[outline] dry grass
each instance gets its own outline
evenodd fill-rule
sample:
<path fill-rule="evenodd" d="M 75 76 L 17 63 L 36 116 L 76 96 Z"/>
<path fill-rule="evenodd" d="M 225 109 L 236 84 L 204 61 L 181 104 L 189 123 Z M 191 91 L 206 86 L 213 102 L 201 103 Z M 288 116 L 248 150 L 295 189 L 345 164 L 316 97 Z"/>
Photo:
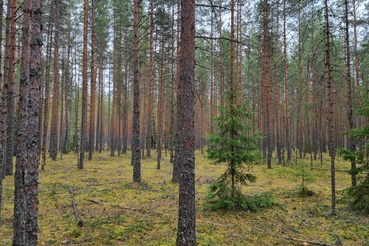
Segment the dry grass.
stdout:
<path fill-rule="evenodd" d="M 95 153 L 92 161 L 85 161 L 85 169 L 78 171 L 76 157 L 72 154 L 64 155 L 62 160 L 48 161 L 45 172 L 40 172 L 39 200 L 39 245 L 174 245 L 176 240 L 178 186 L 170 181 L 172 166 L 169 162 L 169 156 L 164 156 L 161 170 L 156 170 L 156 161 L 151 158 L 142 159 L 142 184 L 132 183 L 132 168 L 130 164 L 130 155 L 110 157 L 108 153 L 96 154 Z M 271 236 L 271 235 L 291 237 L 330 244 L 357 245 L 369 245 L 369 217 L 353 213 L 343 202 L 337 204 L 337 215 L 330 216 L 330 178 L 329 171 L 304 169 L 310 182 L 306 185 L 317 194 L 306 198 L 299 198 L 295 192 L 301 181 L 297 168 L 274 165 L 272 170 L 268 170 L 265 164 L 256 165 L 253 170 L 258 178 L 257 183 L 243 188 L 244 193 L 253 194 L 272 190 L 276 204 L 273 208 L 254 213 L 246 211 L 212 211 L 204 208 L 207 188 L 225 169 L 225 165 L 213 166 L 197 152 L 196 157 L 196 176 L 197 236 L 199 245 L 309 245 L 305 243 Z M 2 216 L 0 223 L 0 245 L 11 245 L 13 204 L 13 177 L 5 177 L 4 186 Z M 83 228 L 77 227 L 72 206 L 70 188 L 73 188 L 78 211 L 84 223 Z M 350 185 L 350 178 L 347 173 L 337 172 L 337 189 L 342 190 Z M 157 212 L 156 214 L 119 208 L 119 206 L 135 208 Z M 337 168 L 348 169 L 350 165 L 337 159 Z M 328 168 L 329 159 L 325 156 L 323 168 Z M 91 199 L 105 202 L 99 204 L 93 203 L 86 199 Z M 338 194 L 339 200 L 343 196 Z"/>

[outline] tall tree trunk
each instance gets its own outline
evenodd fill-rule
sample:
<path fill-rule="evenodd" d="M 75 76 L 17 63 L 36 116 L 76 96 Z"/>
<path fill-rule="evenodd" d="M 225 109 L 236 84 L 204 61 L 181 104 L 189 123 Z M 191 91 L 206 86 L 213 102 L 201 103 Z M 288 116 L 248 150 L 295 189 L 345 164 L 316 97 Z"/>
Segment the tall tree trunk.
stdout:
<path fill-rule="evenodd" d="M 139 43 L 140 36 L 139 38 L 139 10 L 140 0 L 134 0 L 134 80 L 133 90 L 134 95 L 133 102 L 132 132 L 132 141 L 131 145 L 132 151 L 132 156 L 131 163 L 133 166 L 133 182 L 141 182 L 141 164 L 140 160 L 141 156 L 140 151 L 140 94 L 139 86 L 140 82 L 139 51 L 140 46 Z"/>
<path fill-rule="evenodd" d="M 181 22 L 180 15 L 180 1 L 178 1 L 177 4 L 177 38 L 176 36 L 177 42 L 177 50 L 176 69 L 176 96 L 177 94 L 176 101 L 176 110 L 177 114 L 176 127 L 175 133 L 176 131 L 175 146 L 175 153 L 173 165 L 173 169 L 172 182 L 177 183 L 179 183 L 180 177 L 179 178 L 180 172 L 180 165 L 178 157 L 179 157 L 179 151 L 177 143 L 178 143 L 179 134 L 178 130 L 180 126 L 180 124 L 178 121 L 178 99 L 179 75 L 179 71 L 180 65 L 179 67 L 180 61 L 180 26 Z"/>
<path fill-rule="evenodd" d="M 5 175 L 13 175 L 13 152 L 14 146 L 13 142 L 14 136 L 14 112 L 15 96 L 14 98 L 15 90 L 15 62 L 16 40 L 16 22 L 17 0 L 8 0 L 8 10 L 9 28 L 9 32 L 6 34 L 10 36 L 7 38 L 8 44 L 5 48 L 9 49 L 8 54 L 8 67 L 7 80 L 4 79 L 4 86 L 3 90 L 6 91 L 6 136 L 4 156 L 5 165 Z"/>
<path fill-rule="evenodd" d="M 124 106 L 123 111 L 124 109 L 123 119 L 123 148 L 122 152 L 125 154 L 127 152 L 128 138 L 128 108 L 129 110 L 128 103 L 128 74 L 129 70 L 128 61 L 128 47 L 126 44 L 125 53 L 125 78 L 124 76 L 125 83 L 124 96 L 124 100 L 123 104 Z M 128 30 L 126 30 L 125 39 L 126 40 L 128 40 Z"/>
<path fill-rule="evenodd" d="M 29 118 L 32 114 L 28 109 L 30 105 L 28 103 L 30 92 L 30 55 L 31 49 L 30 45 L 31 39 L 31 14 L 32 2 L 29 0 L 25 0 L 23 8 L 23 17 L 22 40 L 22 53 L 20 75 L 19 100 L 19 111 L 18 115 L 19 125 L 19 129 L 17 139 L 17 147 L 16 168 L 14 178 L 14 200 L 13 241 L 13 245 L 26 245 L 24 235 L 25 237 L 25 212 L 28 207 L 25 202 L 25 184 L 24 180 L 25 174 L 25 165 L 27 165 L 28 149 L 29 148 L 28 141 Z"/>
<path fill-rule="evenodd" d="M 46 79 L 45 90 L 44 111 L 44 119 L 43 123 L 42 140 L 42 154 L 41 169 L 44 170 L 44 166 L 46 165 L 46 139 L 48 131 L 50 106 L 50 84 L 51 56 L 52 50 L 53 30 L 53 26 L 54 22 L 52 17 L 53 11 L 53 6 L 50 11 L 50 16 L 48 29 L 47 52 L 47 58 Z"/>
<path fill-rule="evenodd" d="M 267 166 L 270 170 L 271 169 L 272 147 L 272 140 L 270 122 L 270 99 L 269 92 L 270 94 L 269 79 L 269 67 L 268 63 L 269 59 L 268 54 L 268 41 L 269 43 L 268 36 L 268 10 L 269 12 L 268 0 L 265 0 L 265 4 L 264 9 L 265 13 L 264 26 L 264 85 L 265 93 L 264 91 L 266 115 L 265 126 L 267 142 L 267 147 L 268 151 L 267 158 Z"/>
<path fill-rule="evenodd" d="M 77 58 L 76 53 L 77 55 L 76 49 L 77 51 L 77 47 L 76 45 L 75 52 L 75 77 L 77 81 L 75 84 L 75 134 L 74 138 L 75 150 L 75 154 L 77 154 L 77 159 L 78 157 L 78 123 L 79 105 L 79 89 L 80 91 L 79 85 L 79 81 L 77 78 Z"/>
<path fill-rule="evenodd" d="M 349 30 L 348 9 L 348 0 L 345 0 L 345 30 L 346 52 L 346 63 L 347 69 L 346 69 L 347 91 L 347 103 L 346 110 L 347 108 L 348 127 L 348 131 L 352 131 L 354 128 L 354 120 L 352 102 L 351 87 L 352 89 L 351 80 L 350 52 L 349 37 Z M 355 139 L 348 135 L 348 147 L 351 151 L 355 151 L 356 149 Z M 352 186 L 356 186 L 357 180 L 356 181 L 356 176 L 353 172 L 351 175 L 351 182 Z M 356 168 L 356 163 L 354 159 L 352 159 L 351 162 L 351 170 L 355 170 Z"/>
<path fill-rule="evenodd" d="M 62 151 L 65 154 L 69 152 L 68 148 L 67 147 L 68 143 L 69 129 L 68 108 L 68 91 L 69 87 L 70 67 L 70 61 L 71 41 L 71 27 L 69 23 L 68 28 L 68 38 L 67 57 L 66 73 L 65 78 L 65 91 L 64 96 L 65 96 L 64 100 L 65 106 L 65 128 L 63 144 Z M 69 11 L 69 15 L 70 17 L 70 13 Z"/>
<path fill-rule="evenodd" d="M 195 199 L 195 166 L 194 143 L 194 105 L 195 59 L 195 0 L 181 0 L 181 40 L 180 71 L 178 90 L 178 113 L 177 117 L 178 123 L 178 135 L 177 142 L 178 156 L 177 156 L 180 169 L 179 194 L 179 210 L 177 240 L 176 242 L 177 246 L 192 246 L 196 245 L 196 222 Z"/>
<path fill-rule="evenodd" d="M 91 19 L 91 77 L 90 82 L 91 80 L 90 100 L 90 104 L 89 131 L 89 139 L 88 137 L 89 145 L 89 149 L 88 147 L 89 152 L 88 159 L 91 160 L 92 158 L 92 154 L 94 150 L 95 137 L 94 132 L 95 134 L 95 109 L 96 87 L 95 65 L 95 17 L 94 0 L 91 0 L 91 12 L 92 10 Z"/>
<path fill-rule="evenodd" d="M 64 77 L 65 71 L 65 59 L 64 54 L 63 52 L 61 64 L 61 69 L 62 73 L 61 73 L 60 100 L 60 111 L 59 136 L 58 150 L 60 153 L 60 159 L 62 159 L 62 153 L 63 155 L 62 149 L 64 134 L 63 135 L 64 125 L 64 93 L 65 85 L 64 87 L 65 81 L 65 75 Z"/>
<path fill-rule="evenodd" d="M 330 60 L 330 38 L 329 21 L 328 4 L 328 0 L 324 0 L 325 8 L 325 30 L 326 34 L 325 55 L 325 76 L 327 92 L 327 103 L 328 115 L 327 115 L 329 130 L 329 154 L 331 158 L 331 185 L 332 207 L 332 213 L 335 214 L 336 205 L 335 182 L 335 154 L 333 121 L 333 85 L 332 70 Z"/>
<path fill-rule="evenodd" d="M 152 143 L 151 142 L 152 130 L 152 126 L 153 96 L 153 30 L 154 26 L 153 17 L 153 0 L 151 0 L 150 3 L 150 38 L 149 69 L 149 97 L 148 108 L 149 106 L 148 113 L 148 120 L 147 145 L 147 149 L 146 153 L 147 157 L 151 157 L 151 147 Z"/>
<path fill-rule="evenodd" d="M 280 136 L 279 115 L 280 108 L 279 87 L 278 83 L 279 79 L 278 75 L 279 63 L 278 65 L 279 52 L 278 54 L 279 48 L 279 0 L 277 0 L 277 11 L 276 32 L 276 47 L 275 51 L 276 55 L 275 66 L 275 103 L 276 111 L 275 109 L 276 125 L 276 139 L 278 163 L 282 163 L 281 149 Z"/>
<path fill-rule="evenodd" d="M 164 64 L 164 46 L 165 40 L 164 40 L 165 18 L 165 10 L 164 12 L 165 4 L 164 6 L 165 1 L 163 1 L 162 10 L 162 29 L 161 50 L 161 54 L 160 73 L 158 99 L 158 103 L 157 124 L 157 154 L 158 152 L 157 161 L 157 169 L 160 169 L 160 165 L 162 148 L 163 122 L 164 121 L 163 116 L 165 92 L 165 85 Z"/>
<path fill-rule="evenodd" d="M 56 161 L 57 151 L 57 143 L 58 135 L 57 137 L 58 129 L 58 116 L 59 94 L 59 39 L 60 5 L 60 0 L 55 0 L 55 21 L 54 56 L 54 79 L 53 88 L 52 111 L 51 128 L 50 137 L 50 155 L 52 160 Z"/>
<path fill-rule="evenodd" d="M 104 65 L 103 54 L 103 45 L 101 45 L 101 60 L 99 72 L 100 72 L 99 79 L 100 95 L 99 99 L 100 97 L 100 128 L 98 128 L 99 134 L 99 153 L 101 153 L 103 149 L 104 143 L 104 137 L 103 139 L 104 134 L 103 114 L 104 93 L 104 81 L 103 77 L 104 77 L 103 69 Z"/>
<path fill-rule="evenodd" d="M 287 156 L 287 160 L 291 160 L 291 156 L 290 129 L 289 125 L 290 125 L 289 109 L 288 92 L 288 70 L 287 51 L 287 44 L 286 25 L 286 0 L 284 0 L 284 70 L 285 74 L 284 78 L 285 86 L 285 99 L 286 115 L 285 117 L 286 121 L 285 128 L 286 136 Z"/>
<path fill-rule="evenodd" d="M 5 99 L 2 94 L 0 97 L 0 147 L 0 217 L 1 219 L 1 214 L 2 184 L 2 180 L 4 176 L 5 172 L 3 163 L 4 155 L 4 140 L 5 130 L 3 127 L 5 123 L 4 120 L 5 120 L 2 113 L 3 105 Z M 0 50 L 2 50 L 2 45 L 3 37 L 2 39 L 3 31 L 3 10 L 4 0 L 1 0 L 0 3 Z M 2 63 L 2 52 L 0 52 L 0 89 L 2 89 L 3 82 L 3 78 L 1 69 Z"/>
<path fill-rule="evenodd" d="M 83 40 L 83 65 L 82 70 L 83 68 L 82 74 L 83 78 L 82 85 L 82 102 L 81 125 L 81 137 L 80 152 L 80 156 L 78 164 L 78 169 L 83 169 L 83 165 L 84 161 L 85 153 L 87 142 L 87 130 L 86 132 L 87 124 L 87 42 L 88 14 L 88 0 L 84 0 L 84 17 Z"/>
<path fill-rule="evenodd" d="M 353 15 L 354 21 L 353 19 L 354 33 L 354 46 L 355 62 L 356 80 L 356 84 L 357 102 L 359 108 L 361 106 L 360 91 L 360 86 L 359 67 L 358 55 L 357 40 L 357 35 L 356 16 L 356 9 L 355 0 L 353 0 Z M 359 120 L 361 127 L 361 120 Z M 360 117 L 359 119 L 361 119 Z"/>
<path fill-rule="evenodd" d="M 296 143 L 296 147 L 298 148 L 299 152 L 300 158 L 302 158 L 303 146 L 302 122 L 302 100 L 303 102 L 302 93 L 302 70 L 301 63 L 302 59 L 301 34 L 300 6 L 299 5 L 298 26 L 298 71 L 299 75 L 298 80 L 298 111 L 297 122 Z"/>

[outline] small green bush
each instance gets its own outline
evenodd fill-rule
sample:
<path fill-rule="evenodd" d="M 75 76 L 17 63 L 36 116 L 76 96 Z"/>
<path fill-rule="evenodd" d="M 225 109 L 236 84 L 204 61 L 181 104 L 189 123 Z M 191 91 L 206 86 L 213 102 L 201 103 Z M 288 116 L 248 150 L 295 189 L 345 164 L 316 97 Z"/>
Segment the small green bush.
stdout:
<path fill-rule="evenodd" d="M 273 206 L 274 197 L 271 192 L 264 192 L 260 194 L 255 194 L 251 196 L 247 196 L 243 194 L 239 189 L 233 189 L 223 182 L 214 182 L 209 188 L 207 199 L 210 203 L 206 207 L 214 210 L 218 209 L 241 210 L 251 211 L 255 212 L 260 210 L 262 208 L 267 208 Z"/>

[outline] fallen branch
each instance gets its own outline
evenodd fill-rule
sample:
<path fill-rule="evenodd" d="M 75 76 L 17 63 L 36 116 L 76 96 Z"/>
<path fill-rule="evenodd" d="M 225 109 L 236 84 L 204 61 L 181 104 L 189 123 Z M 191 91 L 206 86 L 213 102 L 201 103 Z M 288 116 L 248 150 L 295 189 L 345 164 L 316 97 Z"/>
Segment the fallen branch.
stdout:
<path fill-rule="evenodd" d="M 323 170 L 332 170 L 328 168 L 322 168 L 314 167 L 310 167 L 310 169 Z M 336 170 L 334 171 L 343 172 L 347 172 L 350 170 L 348 170 L 334 169 Z"/>
<path fill-rule="evenodd" d="M 77 222 L 77 224 L 80 228 L 81 227 L 83 226 L 83 222 L 81 218 L 79 216 L 77 210 L 77 205 L 74 198 L 73 190 L 71 187 L 70 190 L 72 201 L 72 205 L 74 210 L 74 214 L 76 218 Z"/>
<path fill-rule="evenodd" d="M 266 233 L 256 229 L 252 229 L 258 233 L 274 237 L 282 238 L 284 239 L 306 243 L 316 245 L 328 246 L 332 246 L 334 245 L 318 242 L 301 239 L 291 237 L 275 235 L 273 234 Z M 126 210 L 136 211 L 143 212 L 151 214 L 157 214 L 162 215 L 168 217 L 176 218 L 176 216 L 171 215 L 158 212 L 151 211 L 138 208 L 124 207 L 125 206 L 116 205 L 120 208 Z M 202 223 L 211 225 L 215 226 L 228 227 L 232 227 L 232 226 L 224 224 L 210 222 L 206 221 L 196 220 L 197 223 Z M 111 206 L 115 206 L 112 204 L 96 200 L 90 199 L 86 199 L 89 201 L 93 203 L 100 204 L 106 204 Z"/>
<path fill-rule="evenodd" d="M 285 236 L 281 236 L 267 233 L 263 233 L 263 234 L 268 235 L 274 237 L 282 238 L 284 239 L 306 243 L 306 245 L 311 244 L 316 245 L 329 246 L 333 246 L 333 245 L 325 243 L 318 242 L 314 241 L 312 241 L 301 239 Z"/>

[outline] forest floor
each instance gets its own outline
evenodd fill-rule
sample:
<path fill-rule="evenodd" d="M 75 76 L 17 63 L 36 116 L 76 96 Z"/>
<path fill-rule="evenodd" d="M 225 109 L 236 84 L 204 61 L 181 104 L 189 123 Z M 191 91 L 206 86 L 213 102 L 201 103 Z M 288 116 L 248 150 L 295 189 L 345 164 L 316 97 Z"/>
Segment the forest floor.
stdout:
<path fill-rule="evenodd" d="M 101 154 L 95 153 L 91 161 L 86 160 L 84 170 L 77 169 L 77 157 L 73 154 L 64 155 L 55 162 L 48 159 L 44 172 L 40 172 L 39 197 L 39 245 L 174 245 L 176 238 L 178 199 L 178 185 L 171 182 L 172 165 L 169 161 L 169 155 L 164 157 L 160 171 L 156 169 L 156 161 L 152 158 L 142 159 L 142 183 L 132 183 L 131 154 L 112 157 L 106 152 Z M 197 239 L 198 245 L 311 245 L 315 242 L 321 245 L 369 245 L 369 217 L 351 211 L 343 200 L 343 194 L 338 192 L 337 214 L 332 217 L 330 209 L 330 170 L 310 169 L 310 159 L 304 159 L 305 166 L 300 164 L 289 167 L 274 164 L 272 169 L 268 170 L 265 163 L 254 165 L 253 172 L 258 178 L 256 183 L 243 187 L 243 192 L 249 195 L 269 191 L 275 198 L 273 207 L 256 212 L 242 211 L 213 211 L 205 208 L 207 202 L 205 198 L 209 186 L 226 168 L 226 164 L 213 166 L 200 152 L 196 152 L 196 183 Z M 4 179 L 3 202 L 0 223 L 0 245 L 11 245 L 12 231 L 14 180 L 9 176 Z M 315 195 L 308 197 L 299 197 L 296 192 L 301 182 L 302 166 L 307 187 L 314 191 Z M 350 185 L 350 176 L 344 172 L 336 172 L 337 191 L 342 190 Z M 70 189 L 73 189 L 74 197 L 77 207 L 77 211 L 83 222 L 83 228 L 77 225 L 73 210 Z M 350 164 L 337 157 L 337 169 L 348 169 Z M 324 166 L 320 165 L 319 161 L 314 162 L 314 167 L 329 168 L 329 156 L 324 156 Z"/>

